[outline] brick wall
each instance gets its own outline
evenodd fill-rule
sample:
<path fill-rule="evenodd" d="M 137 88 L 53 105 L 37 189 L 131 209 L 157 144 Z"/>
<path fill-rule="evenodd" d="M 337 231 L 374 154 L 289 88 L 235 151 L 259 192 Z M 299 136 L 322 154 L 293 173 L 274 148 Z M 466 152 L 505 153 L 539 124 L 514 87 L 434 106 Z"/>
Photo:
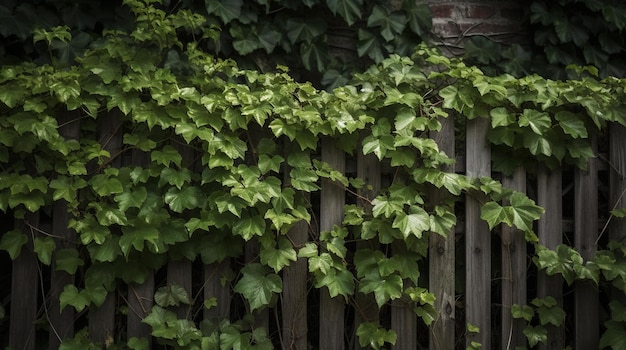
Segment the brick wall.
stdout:
<path fill-rule="evenodd" d="M 420 1 L 429 4 L 433 15 L 433 25 L 434 43 L 446 47 L 454 53 L 459 53 L 463 46 L 463 38 L 479 35 L 488 37 L 492 40 L 503 43 L 514 42 L 520 43 L 529 40 L 528 31 L 524 29 L 527 21 L 529 2 L 516 0 L 468 0 L 464 1 L 460 0 L 455 1 L 447 0 Z"/>

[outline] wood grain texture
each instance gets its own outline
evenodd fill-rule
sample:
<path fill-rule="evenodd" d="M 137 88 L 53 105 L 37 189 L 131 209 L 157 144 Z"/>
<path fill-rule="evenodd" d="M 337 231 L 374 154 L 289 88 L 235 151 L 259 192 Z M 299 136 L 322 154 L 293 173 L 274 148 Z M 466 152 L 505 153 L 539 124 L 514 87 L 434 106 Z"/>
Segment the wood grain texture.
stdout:
<path fill-rule="evenodd" d="M 540 219 L 538 225 L 538 236 L 540 244 L 550 249 L 555 249 L 562 241 L 562 175 L 560 169 L 553 171 L 548 170 L 545 166 L 539 166 L 537 178 L 538 204 L 545 209 L 545 213 Z M 549 276 L 543 271 L 538 271 L 538 277 L 537 296 L 540 298 L 551 296 L 555 298 L 559 307 L 563 307 L 563 299 L 562 288 L 563 280 L 559 275 Z M 546 327 L 548 331 L 548 344 L 538 344 L 539 349 L 564 349 L 564 327 L 549 326 Z"/>
<path fill-rule="evenodd" d="M 465 341 L 468 346 L 472 341 L 482 344 L 482 349 L 486 350 L 491 349 L 491 233 L 486 222 L 480 218 L 481 203 L 486 199 L 467 195 L 465 212 L 466 228 L 466 294 L 465 298 L 466 314 L 466 323 L 479 327 L 480 333 L 469 333 Z M 466 174 L 470 177 L 491 176 L 491 154 L 486 135 L 490 122 L 488 118 L 479 118 L 468 121 L 466 137 Z"/>
<path fill-rule="evenodd" d="M 435 349 L 453 349 L 455 342 L 455 256 L 456 249 L 455 244 L 455 230 L 453 226 L 446 237 L 431 232 L 429 238 L 429 289 L 435 296 L 435 307 L 439 316 L 430 327 L 430 348 Z M 453 117 L 439 119 L 442 126 L 441 131 L 431 133 L 431 137 L 436 141 L 441 151 L 453 159 L 455 158 L 455 146 L 454 123 Z M 436 205 L 447 197 L 447 192 L 442 189 L 438 189 L 432 192 L 431 205 Z M 445 171 L 455 172 L 455 165 L 446 166 Z"/>
<path fill-rule="evenodd" d="M 501 237 L 502 245 L 501 249 L 502 259 L 502 333 L 501 342 L 502 348 L 509 349 L 514 349 L 518 346 L 525 346 L 527 341 L 523 331 L 526 325 L 524 319 L 513 319 L 511 312 L 512 305 L 516 304 L 521 306 L 527 304 L 527 244 L 523 231 L 514 228 L 507 225 L 502 225 L 502 233 Z M 524 193 L 526 192 L 526 173 L 523 167 L 518 167 L 510 177 L 504 177 L 502 182 L 505 187 Z"/>
<path fill-rule="evenodd" d="M 33 232 L 32 228 L 38 228 L 40 216 L 38 212 L 34 213 L 26 213 L 24 220 L 16 220 L 15 228 L 21 227 L 22 231 L 28 238 L 27 244 L 23 246 L 19 255 L 13 262 L 11 288 L 11 300 L 9 322 L 9 347 L 13 349 L 34 350 L 36 345 L 35 342 L 35 323 L 37 316 L 37 305 L 39 285 L 39 277 L 37 257 L 33 251 Z"/>
<path fill-rule="evenodd" d="M 327 288 L 321 288 L 320 294 L 319 337 L 319 345 L 320 349 L 335 349 L 340 350 L 345 349 L 344 338 L 345 329 L 344 314 L 345 303 L 341 296 L 331 298 Z M 343 213 L 345 201 L 345 192 L 335 184 L 323 180 L 320 195 L 320 231 L 331 230 L 334 225 L 340 225 L 343 219 Z M 322 141 L 322 153 L 321 157 L 322 161 L 327 163 L 339 172 L 345 172 L 345 156 L 343 152 L 335 146 L 331 140 L 324 138 Z"/>

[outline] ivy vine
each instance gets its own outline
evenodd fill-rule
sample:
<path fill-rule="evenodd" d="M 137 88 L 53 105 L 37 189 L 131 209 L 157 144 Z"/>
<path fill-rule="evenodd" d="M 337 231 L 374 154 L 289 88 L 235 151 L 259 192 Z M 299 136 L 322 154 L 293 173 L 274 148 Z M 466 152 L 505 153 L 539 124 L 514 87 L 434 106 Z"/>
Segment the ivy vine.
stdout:
<path fill-rule="evenodd" d="M 273 306 L 283 286 L 278 273 L 300 256 L 307 259 L 312 284 L 348 301 L 358 292 L 372 295 L 379 307 L 404 296 L 413 302 L 417 314 L 429 325 L 436 317 L 433 295 L 419 283 L 418 262 L 426 256 L 429 234 L 447 235 L 456 220 L 454 204 L 466 195 L 485 195 L 481 216 L 493 228 L 503 223 L 524 230 L 529 241 L 537 243 L 531 227 L 544 211 L 525 195 L 506 188 L 492 178 L 474 178 L 444 170 L 455 161 L 442 152 L 428 133 L 441 129 L 440 119 L 452 111 L 463 119 L 491 118 L 489 140 L 493 144 L 495 167 L 504 172 L 538 160 L 554 167 L 567 162 L 583 167 L 593 154 L 587 136 L 610 122 L 624 123 L 624 81 L 612 77 L 602 80 L 590 77 L 560 83 L 532 75 L 518 80 L 509 75 L 492 77 L 457 60 L 452 60 L 427 47 L 419 46 L 411 57 L 392 54 L 331 93 L 294 80 L 284 65 L 267 72 L 242 69 L 233 60 L 218 58 L 208 51 L 211 43 L 220 42 L 220 33 L 206 17 L 187 9 L 168 12 L 150 0 L 124 0 L 136 20 L 132 30 L 104 30 L 102 40 L 75 57 L 75 65 L 25 63 L 3 67 L 0 77 L 0 179 L 0 211 L 11 211 L 18 218 L 64 201 L 72 217 L 68 226 L 79 234 L 75 247 L 60 249 L 59 238 L 43 231 L 33 235 L 34 250 L 41 264 L 84 277 L 84 286 L 67 285 L 60 296 L 60 305 L 80 311 L 89 306 L 100 306 L 119 283 L 139 283 L 174 256 L 209 264 L 240 255 L 244 241 L 259 241 L 261 261 L 248 264 L 231 281 L 234 291 L 244 298 L 251 313 Z M 341 173 L 315 156 L 322 137 L 331 138 L 345 153 L 373 154 L 399 174 L 390 186 L 371 198 L 363 197 L 371 206 L 346 205 L 342 224 L 297 247 L 285 235 L 295 223 L 313 221 L 308 195 L 320 190 L 320 179 L 328 180 L 342 190 L 353 192 L 369 184 Z M 216 324 L 178 319 L 169 307 L 192 302 L 184 290 L 173 285 L 157 290 L 156 305 L 145 320 L 157 340 L 176 348 L 237 347 L 264 349 L 273 346 L 265 328 L 249 329 L 249 316 L 237 321 L 222 320 Z M 360 344 L 376 347 L 395 342 L 395 333 L 375 323 L 363 323 L 357 332 Z M 97 132 L 99 123 L 117 117 L 122 148 L 113 154 Z M 68 26 L 35 31 L 36 44 L 70 43 L 75 39 Z M 16 258 L 29 238 L 19 229 L 1 235 L 0 248 Z M 347 256 L 347 239 L 397 245 L 393 257 L 364 247 Z M 566 274 L 548 251 L 538 250 L 538 266 Z M 233 8 L 218 4 L 207 10 L 225 22 L 235 19 Z M 62 346 L 64 350 L 90 347 L 82 331 Z M 362 16 L 348 7 L 333 11 L 350 23 Z M 433 187 L 448 191 L 448 199 L 435 203 L 427 195 Z M 80 139 L 65 137 L 59 129 L 70 124 L 80 127 Z M 140 339 L 118 340 L 131 349 L 146 349 L 148 344 Z M 598 276 L 580 267 L 575 276 Z M 215 301 L 207 300 L 202 307 L 212 308 Z M 611 265 L 610 256 L 602 255 L 605 263 Z M 608 331 L 614 332 L 617 324 L 611 323 Z M 235 25 L 228 31 L 236 37 Z"/>

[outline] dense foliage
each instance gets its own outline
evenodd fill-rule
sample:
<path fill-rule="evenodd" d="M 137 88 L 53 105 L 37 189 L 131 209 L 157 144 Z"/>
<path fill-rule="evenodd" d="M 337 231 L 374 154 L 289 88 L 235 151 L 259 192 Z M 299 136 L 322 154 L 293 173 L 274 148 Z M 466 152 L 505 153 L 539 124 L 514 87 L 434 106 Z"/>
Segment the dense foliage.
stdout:
<path fill-rule="evenodd" d="M 622 77 L 626 75 L 626 66 L 625 62 L 626 46 L 624 39 L 626 32 L 626 5 L 623 1 L 577 0 L 561 0 L 557 1 L 532 1 L 528 9 L 526 24 L 530 42 L 524 43 L 503 43 L 480 36 L 468 38 L 466 56 L 471 62 L 481 65 L 491 74 L 507 72 L 519 76 L 535 73 L 548 77 L 561 79 L 576 77 L 576 73 L 564 69 L 569 65 L 584 66 L 592 66 L 598 69 L 601 77 L 613 76 Z"/>
<path fill-rule="evenodd" d="M 283 287 L 279 273 L 298 257 L 307 258 L 312 286 L 350 301 L 357 291 L 373 296 L 379 308 L 403 295 L 414 303 L 416 313 L 429 325 L 436 317 L 432 294 L 419 282 L 419 264 L 426 254 L 429 234 L 447 235 L 457 219 L 453 205 L 466 195 L 486 197 L 481 214 L 491 229 L 503 223 L 525 231 L 529 243 L 538 243 L 531 227 L 543 211 L 523 194 L 505 188 L 493 178 L 474 178 L 444 170 L 452 161 L 429 135 L 441 127 L 440 120 L 453 111 L 461 119 L 490 118 L 489 140 L 493 145 L 495 167 L 506 173 L 518 166 L 542 162 L 553 168 L 567 162 L 583 168 L 593 154 L 588 136 L 613 122 L 625 125 L 624 81 L 616 78 L 552 81 L 533 75 L 518 79 L 510 75 L 486 76 L 481 70 L 447 58 L 420 45 L 411 57 L 392 55 L 330 93 L 293 79 L 284 65 L 265 72 L 241 69 L 233 60 L 217 58 L 211 50 L 222 39 L 210 20 L 188 9 L 168 13 L 148 0 L 125 0 L 125 6 L 137 19 L 130 30 L 102 28 L 102 37 L 70 59 L 62 60 L 57 48 L 73 44 L 78 36 L 63 25 L 34 31 L 35 47 L 47 48 L 49 64 L 24 63 L 4 66 L 0 74 L 0 209 L 19 217 L 64 201 L 72 215 L 70 226 L 80 237 L 75 247 L 54 250 L 61 246 L 59 238 L 42 231 L 32 237 L 39 262 L 85 278 L 82 286 L 66 285 L 60 304 L 80 311 L 91 305 L 98 307 L 120 282 L 139 283 L 171 258 L 198 259 L 207 264 L 241 256 L 244 241 L 257 241 L 261 247 L 259 262 L 248 264 L 229 282 L 253 312 L 272 306 Z M 307 198 L 319 191 L 321 178 L 352 194 L 368 185 L 364 180 L 346 176 L 318 159 L 319 140 L 329 137 L 344 152 L 371 154 L 391 166 L 396 175 L 390 185 L 373 198 L 361 198 L 372 206 L 346 205 L 343 224 L 316 236 L 303 246 L 294 246 L 285 234 L 296 222 L 312 222 L 313 211 Z M 248 330 L 245 319 L 211 324 L 178 319 L 168 307 L 192 302 L 189 295 L 174 285 L 158 290 L 155 306 L 146 321 L 159 341 L 180 348 L 223 346 L 272 347 L 265 329 Z M 536 245 L 536 265 L 551 274 L 560 273 L 568 280 L 590 280 L 599 285 L 609 283 L 626 292 L 626 274 L 622 270 L 625 251 L 615 244 L 584 265 L 577 252 L 565 246 L 554 252 Z M 544 299 L 514 310 L 514 316 L 529 320 L 529 344 L 545 340 L 541 326 L 563 321 L 551 300 Z M 607 322 L 603 345 L 617 345 L 623 332 L 622 304 L 612 301 L 613 318 Z M 394 332 L 366 322 L 357 332 L 364 344 L 394 343 Z M 118 153 L 111 153 L 98 131 L 99 125 L 116 117 L 123 146 Z M 29 238 L 19 229 L 1 235 L 0 246 L 15 259 Z M 371 241 L 395 246 L 393 256 L 366 247 L 348 254 L 347 241 Z M 118 339 L 119 345 L 141 350 L 147 345 L 138 339 Z M 86 348 L 85 334 L 81 333 L 64 348 Z M 209 10 L 225 22 L 233 22 L 226 7 Z M 80 138 L 71 138 L 62 131 L 71 124 L 80 130 Z M 448 193 L 437 203 L 428 195 L 436 187 Z M 360 16 L 335 10 L 347 22 Z"/>

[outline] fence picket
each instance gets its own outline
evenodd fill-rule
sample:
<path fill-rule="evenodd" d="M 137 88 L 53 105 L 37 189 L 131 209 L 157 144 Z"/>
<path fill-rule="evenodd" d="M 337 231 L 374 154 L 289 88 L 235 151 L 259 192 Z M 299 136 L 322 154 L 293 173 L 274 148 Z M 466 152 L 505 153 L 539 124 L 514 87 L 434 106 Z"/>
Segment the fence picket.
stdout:
<path fill-rule="evenodd" d="M 319 335 L 319 345 L 321 349 L 334 349 L 341 350 L 345 348 L 344 341 L 345 320 L 344 313 L 344 302 L 341 296 L 331 298 L 327 288 L 321 288 L 320 294 Z M 334 225 L 340 225 L 343 219 L 343 209 L 345 201 L 345 193 L 334 184 L 324 181 L 322 185 L 320 196 L 320 207 L 325 209 L 320 212 L 320 231 L 332 230 Z M 345 157 L 343 152 L 339 149 L 329 139 L 323 139 L 321 160 L 327 163 L 341 173 L 345 173 Z"/>
<path fill-rule="evenodd" d="M 134 283 L 128 286 L 127 299 L 128 303 L 127 330 L 128 338 L 134 337 L 147 339 L 150 347 L 152 342 L 151 337 L 151 327 L 141 321 L 148 315 L 152 308 L 154 299 L 155 287 L 154 274 L 151 270 L 147 275 L 145 280 L 140 284 Z M 147 153 L 143 152 L 138 149 L 133 149 L 130 163 L 135 166 L 147 167 L 150 160 Z"/>
<path fill-rule="evenodd" d="M 538 236 L 540 244 L 550 249 L 555 249 L 562 241 L 562 174 L 560 169 L 552 171 L 548 170 L 546 166 L 540 165 L 538 170 L 537 179 L 538 205 L 545 209 L 545 213 L 540 219 L 538 225 Z M 538 276 L 537 296 L 540 298 L 551 296 L 555 298 L 559 307 L 563 307 L 563 300 L 562 287 L 563 281 L 560 275 L 549 276 L 543 271 L 539 271 Z M 564 349 L 564 344 L 563 327 L 559 327 L 547 325 L 549 344 L 539 344 L 538 349 Z"/>
<path fill-rule="evenodd" d="M 527 304 L 527 250 L 525 237 L 522 231 L 506 225 L 502 225 L 502 325 L 502 348 L 509 349 L 514 349 L 518 346 L 526 346 L 526 339 L 523 333 L 525 327 L 525 323 L 523 319 L 513 319 L 511 311 L 512 305 L 516 304 L 521 306 Z M 503 186 L 524 193 L 526 192 L 526 173 L 523 167 L 518 167 L 510 177 L 504 177 L 502 181 Z"/>
<path fill-rule="evenodd" d="M 609 209 L 617 209 L 626 207 L 626 127 L 616 123 L 611 123 L 609 130 L 609 160 L 610 170 L 609 175 L 610 179 L 609 204 Z M 615 241 L 622 242 L 626 241 L 626 220 L 613 218 L 609 223 L 609 239 Z M 620 291 L 616 290 L 611 296 L 626 306 L 626 295 Z"/>
<path fill-rule="evenodd" d="M 282 310 L 282 350 L 293 349 L 299 350 L 302 349 L 307 349 L 308 334 L 307 317 L 307 284 L 308 264 L 306 258 L 298 258 L 297 261 L 293 262 L 283 270 L 283 287 Z M 308 239 L 309 226 L 304 220 L 293 226 L 287 234 L 288 237 L 294 245 L 296 249 L 306 243 Z"/>
<path fill-rule="evenodd" d="M 114 338 L 115 322 L 116 291 L 109 291 L 103 304 L 98 308 L 93 306 L 89 307 L 89 336 L 91 341 L 98 344 L 102 344 Z M 120 131 L 121 125 L 120 116 L 121 112 L 117 110 L 113 110 L 108 113 L 107 117 L 102 119 L 98 128 L 98 136 L 102 149 L 108 151 L 111 156 L 110 165 L 118 168 L 121 164 L 122 135 Z"/>
<path fill-rule="evenodd" d="M 575 209 L 574 218 L 575 222 L 574 235 L 575 247 L 585 261 L 593 259 L 596 251 L 596 240 L 598 236 L 598 182 L 597 163 L 596 159 L 590 159 L 587 171 L 578 169 L 575 173 Z M 575 349 L 589 349 L 598 348 L 599 342 L 599 323 L 599 296 L 596 288 L 591 281 L 576 282 L 575 297 L 575 316 L 576 320 Z M 597 151 L 597 141 L 596 136 L 592 134 L 591 139 L 595 154 Z M 591 327 L 588 325 L 597 325 Z"/>
<path fill-rule="evenodd" d="M 431 232 L 429 238 L 429 290 L 436 296 L 435 307 L 439 315 L 430 328 L 429 344 L 432 349 L 453 349 L 455 340 L 455 238 L 455 230 L 453 226 L 446 237 Z M 431 133 L 431 137 L 436 141 L 440 150 L 453 160 L 455 156 L 454 118 L 439 118 L 442 127 L 440 131 Z M 443 199 L 442 194 L 446 192 L 437 190 L 433 192 L 432 205 L 436 205 Z M 455 165 L 449 165 L 444 170 L 451 172 L 455 172 Z"/>
<path fill-rule="evenodd" d="M 39 275 L 37 258 L 33 250 L 33 228 L 39 227 L 39 212 L 25 214 L 24 220 L 16 220 L 15 228 L 22 227 L 22 233 L 28 236 L 28 242 L 23 246 L 19 255 L 13 262 L 12 270 L 11 293 L 11 306 L 9 332 L 9 347 L 13 349 L 35 350 L 35 322 L 37 315 L 37 305 L 39 285 L 38 277 Z"/>
<path fill-rule="evenodd" d="M 480 333 L 468 333 L 466 341 L 468 347 L 472 341 L 482 344 L 482 349 L 490 350 L 491 336 L 491 316 L 490 312 L 491 298 L 491 234 L 485 221 L 480 218 L 481 200 L 466 195 L 465 211 L 466 229 L 465 239 L 466 259 L 466 289 L 465 302 L 467 323 L 479 327 Z M 466 137 L 466 172 L 469 177 L 491 176 L 491 154 L 486 135 L 489 128 L 490 119 L 486 118 L 479 118 L 468 121 Z"/>
<path fill-rule="evenodd" d="M 73 337 L 74 333 L 74 309 L 71 307 L 65 307 L 61 312 L 59 297 L 66 284 L 74 284 L 74 276 L 64 271 L 56 271 L 54 259 L 53 258 L 51 273 L 50 298 L 50 303 L 48 311 L 50 320 L 49 347 L 57 349 L 64 339 Z M 70 216 L 68 212 L 67 203 L 63 201 L 57 201 L 53 204 L 52 215 L 53 219 L 52 226 L 52 232 L 54 236 L 62 238 L 57 245 L 57 249 L 71 248 L 76 239 L 76 235 L 75 231 L 68 228 Z M 59 134 L 67 139 L 79 140 L 80 136 L 80 122 L 77 120 L 71 120 L 76 116 L 68 113 L 64 113 L 59 116 L 58 122 L 59 126 Z"/>

